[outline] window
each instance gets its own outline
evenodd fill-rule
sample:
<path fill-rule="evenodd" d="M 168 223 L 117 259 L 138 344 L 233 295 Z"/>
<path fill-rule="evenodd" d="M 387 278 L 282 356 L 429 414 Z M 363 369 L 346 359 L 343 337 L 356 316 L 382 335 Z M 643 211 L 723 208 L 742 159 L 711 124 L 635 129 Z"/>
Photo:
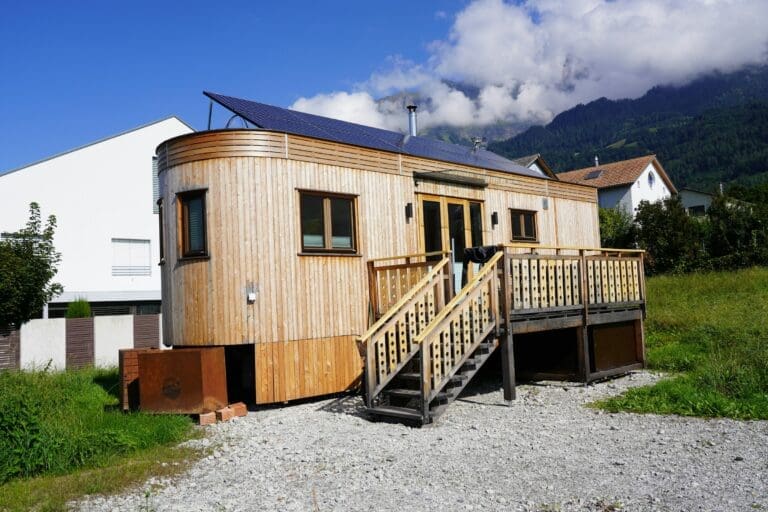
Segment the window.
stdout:
<path fill-rule="evenodd" d="M 113 261 L 112 268 L 112 276 L 151 276 L 151 263 L 150 240 L 136 239 L 112 238 Z"/>
<path fill-rule="evenodd" d="M 163 215 L 163 209 L 162 198 L 157 201 L 159 225 L 159 253 L 160 263 L 163 263 L 165 259 L 164 256 L 164 233 L 163 224 L 164 220 Z"/>
<path fill-rule="evenodd" d="M 180 245 L 182 258 L 197 257 L 203 257 L 207 256 L 206 222 L 206 215 L 205 200 L 206 190 L 198 190 L 178 194 L 180 209 Z"/>
<path fill-rule="evenodd" d="M 159 179 L 158 174 L 158 157 L 154 156 L 152 159 L 152 177 L 153 199 L 153 213 L 158 214 L 159 212 L 159 204 L 158 202 L 161 196 L 160 191 Z"/>
<path fill-rule="evenodd" d="M 536 211 L 514 210 L 510 210 L 512 223 L 512 241 L 537 241 L 536 220 Z"/>
<path fill-rule="evenodd" d="M 653 172 L 649 172 L 648 177 L 648 184 L 650 188 L 654 188 L 653 187 L 655 180 L 655 176 Z"/>
<path fill-rule="evenodd" d="M 300 207 L 302 246 L 302 252 L 356 253 L 355 212 L 354 197 L 341 195 L 310 192 L 300 192 Z"/>

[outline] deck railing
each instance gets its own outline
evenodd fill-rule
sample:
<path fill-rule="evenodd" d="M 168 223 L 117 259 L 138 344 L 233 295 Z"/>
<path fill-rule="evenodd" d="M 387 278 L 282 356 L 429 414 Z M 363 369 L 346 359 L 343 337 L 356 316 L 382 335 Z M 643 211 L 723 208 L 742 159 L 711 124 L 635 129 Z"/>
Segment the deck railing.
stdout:
<path fill-rule="evenodd" d="M 357 341 L 366 349 L 366 399 L 370 408 L 373 399 L 413 356 L 419 350 L 419 344 L 414 341 L 418 336 L 443 308 L 450 297 L 452 278 L 450 258 L 446 256 L 437 262 L 430 262 L 422 278 L 418 280 L 402 294 L 398 292 L 399 300 L 390 307 Z M 394 269 L 400 271 L 411 267 Z"/>
<path fill-rule="evenodd" d="M 422 403 L 425 408 L 479 345 L 495 328 L 498 332 L 502 317 L 499 302 L 498 263 L 504 255 L 501 251 L 496 254 L 478 271 L 470 282 L 452 299 L 415 340 L 415 344 L 420 345 L 421 355 L 421 387 Z M 424 409 L 423 414 L 427 418 L 428 412 Z"/>
<path fill-rule="evenodd" d="M 389 257 L 370 260 L 367 262 L 371 307 L 374 320 L 380 318 L 404 297 L 429 271 L 440 259 L 447 256 L 451 252 L 431 252 Z"/>
<path fill-rule="evenodd" d="M 505 273 L 511 295 L 509 303 L 513 314 L 556 312 L 595 306 L 613 306 L 625 303 L 642 303 L 645 299 L 642 251 L 623 249 L 554 247 L 517 244 L 504 245 L 505 259 Z"/>

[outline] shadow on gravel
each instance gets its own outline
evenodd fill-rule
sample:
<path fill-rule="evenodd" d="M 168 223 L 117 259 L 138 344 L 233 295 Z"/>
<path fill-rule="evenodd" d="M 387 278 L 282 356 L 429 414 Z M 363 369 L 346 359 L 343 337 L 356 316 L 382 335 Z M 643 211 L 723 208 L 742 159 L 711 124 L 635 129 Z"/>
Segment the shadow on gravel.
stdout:
<path fill-rule="evenodd" d="M 365 406 L 361 396 L 358 394 L 353 395 L 347 395 L 341 396 L 321 406 L 318 410 L 321 411 L 360 417 L 360 418 L 367 419 L 365 412 Z"/>

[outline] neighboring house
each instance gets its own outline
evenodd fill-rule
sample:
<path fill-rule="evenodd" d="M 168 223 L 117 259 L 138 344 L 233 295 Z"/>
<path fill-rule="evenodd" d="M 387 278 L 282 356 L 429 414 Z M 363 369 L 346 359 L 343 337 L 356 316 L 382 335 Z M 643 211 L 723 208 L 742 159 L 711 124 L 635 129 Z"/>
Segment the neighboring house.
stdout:
<path fill-rule="evenodd" d="M 655 155 L 651 155 L 607 164 L 598 164 L 592 167 L 560 173 L 556 176 L 562 181 L 584 185 L 595 186 L 598 190 L 599 206 L 603 208 L 612 208 L 619 207 L 634 215 L 641 201 L 655 202 L 676 194 L 677 190 Z"/>
<path fill-rule="evenodd" d="M 248 129 L 213 130 L 174 137 L 158 146 L 161 217 L 163 340 L 176 348 L 162 357 L 183 359 L 198 354 L 224 353 L 228 389 L 243 390 L 243 399 L 264 405 L 354 389 L 362 385 L 374 414 L 432 422 L 497 348 L 501 347 L 505 400 L 513 398 L 515 371 L 544 378 L 580 378 L 586 382 L 643 366 L 642 327 L 643 290 L 641 257 L 629 250 L 619 254 L 591 249 L 600 245 L 596 189 L 560 181 L 480 148 L 469 148 L 417 136 L 414 119 L 407 135 L 206 92 L 212 100 L 240 117 Z M 197 383 L 220 373 L 218 365 L 188 368 Z M 468 285 L 451 277 L 467 269 Z M 419 410 L 404 405 L 421 399 Z M 465 255 L 477 264 L 460 265 Z M 468 252 L 465 248 L 493 245 Z"/>
<path fill-rule="evenodd" d="M 0 175 L 0 233 L 13 232 L 25 226 L 29 216 L 29 203 L 39 203 L 44 218 L 51 214 L 57 217 L 54 244 L 62 257 L 55 280 L 63 285 L 64 293 L 49 304 L 42 316 L 63 317 L 68 302 L 81 296 L 91 302 L 94 314 L 158 313 L 161 300 L 158 237 L 158 213 L 154 158 L 156 146 L 162 141 L 175 136 L 192 132 L 192 128 L 176 117 L 169 117 L 5 173 Z"/>
<path fill-rule="evenodd" d="M 512 159 L 513 162 L 517 164 L 532 170 L 543 176 L 547 176 L 551 178 L 558 179 L 557 175 L 552 171 L 550 167 L 541 155 L 537 153 L 537 154 L 525 156 L 523 157 Z"/>
<path fill-rule="evenodd" d="M 679 191 L 679 196 L 683 206 L 689 214 L 689 215 L 699 217 L 705 215 L 715 197 L 715 195 L 686 188 L 684 188 Z"/>

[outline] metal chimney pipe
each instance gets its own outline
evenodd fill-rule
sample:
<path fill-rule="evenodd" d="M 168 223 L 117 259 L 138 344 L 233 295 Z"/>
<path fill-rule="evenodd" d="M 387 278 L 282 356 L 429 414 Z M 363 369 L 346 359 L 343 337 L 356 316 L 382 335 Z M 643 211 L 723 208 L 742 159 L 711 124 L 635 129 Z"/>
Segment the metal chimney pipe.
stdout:
<path fill-rule="evenodd" d="M 417 113 L 416 115 L 417 105 L 408 105 L 407 107 L 409 114 L 408 113 L 409 119 L 409 132 L 410 136 L 417 136 Z"/>
<path fill-rule="evenodd" d="M 598 167 L 599 165 L 599 160 L 597 155 L 595 155 L 594 159 L 594 163 L 595 167 Z"/>

